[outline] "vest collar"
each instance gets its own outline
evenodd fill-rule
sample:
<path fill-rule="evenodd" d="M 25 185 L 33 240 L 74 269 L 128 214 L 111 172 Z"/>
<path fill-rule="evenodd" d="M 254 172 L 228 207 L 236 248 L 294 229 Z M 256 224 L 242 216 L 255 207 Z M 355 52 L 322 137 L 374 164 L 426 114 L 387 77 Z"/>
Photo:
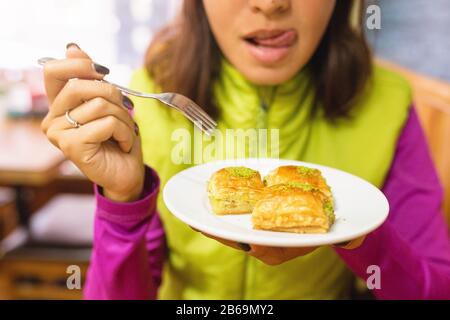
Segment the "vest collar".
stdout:
<path fill-rule="evenodd" d="M 221 65 L 221 72 L 214 88 L 214 95 L 216 103 L 219 109 L 221 123 L 226 128 L 254 128 L 258 129 L 263 128 L 280 128 L 294 119 L 305 119 L 310 110 L 311 102 L 311 95 L 309 94 L 307 68 L 303 69 L 290 79 L 284 83 L 274 86 L 263 86 L 254 84 L 243 76 L 230 62 L 223 58 Z"/>
<path fill-rule="evenodd" d="M 226 59 L 222 57 L 221 63 L 221 67 L 220 78 L 223 80 L 228 80 L 234 87 L 236 89 L 243 93 L 250 94 L 258 94 L 258 91 L 265 93 L 269 93 L 275 89 L 278 95 L 287 95 L 291 94 L 296 91 L 301 87 L 301 84 L 307 82 L 307 68 L 304 68 L 287 81 L 281 84 L 272 86 L 266 85 L 258 85 L 253 83 L 247 79 Z"/>

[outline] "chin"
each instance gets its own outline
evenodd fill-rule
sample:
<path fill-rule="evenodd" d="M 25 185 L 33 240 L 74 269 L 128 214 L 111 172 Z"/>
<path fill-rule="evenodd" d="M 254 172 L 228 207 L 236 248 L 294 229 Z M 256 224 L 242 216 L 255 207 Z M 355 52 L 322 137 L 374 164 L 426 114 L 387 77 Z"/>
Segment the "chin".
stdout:
<path fill-rule="evenodd" d="M 258 67 L 251 67 L 245 66 L 240 71 L 244 76 L 248 80 L 253 83 L 257 85 L 278 85 L 288 81 L 297 74 L 299 68 L 289 68 L 285 67 L 281 68 L 269 68 L 260 66 Z"/>

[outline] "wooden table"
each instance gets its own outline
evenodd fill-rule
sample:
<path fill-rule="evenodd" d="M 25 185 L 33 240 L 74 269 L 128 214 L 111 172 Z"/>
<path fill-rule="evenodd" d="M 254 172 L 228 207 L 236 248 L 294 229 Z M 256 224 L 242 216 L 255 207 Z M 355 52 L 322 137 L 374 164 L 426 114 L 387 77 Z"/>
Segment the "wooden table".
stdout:
<path fill-rule="evenodd" d="M 41 132 L 39 120 L 16 120 L 4 119 L 0 121 L 0 185 L 13 185 L 42 186 L 53 180 L 58 174 L 59 165 L 64 161 L 64 157 L 62 153 L 47 140 L 46 136 Z"/>
<path fill-rule="evenodd" d="M 24 119 L 17 120 L 13 119 L 0 119 L 0 185 L 14 187 L 17 194 L 17 207 L 22 223 L 26 224 L 28 219 L 29 214 L 24 196 L 24 190 L 28 187 L 34 187 L 45 186 L 56 178 L 59 172 L 59 167 L 65 159 L 62 153 L 50 143 L 40 129 L 40 120 Z"/>

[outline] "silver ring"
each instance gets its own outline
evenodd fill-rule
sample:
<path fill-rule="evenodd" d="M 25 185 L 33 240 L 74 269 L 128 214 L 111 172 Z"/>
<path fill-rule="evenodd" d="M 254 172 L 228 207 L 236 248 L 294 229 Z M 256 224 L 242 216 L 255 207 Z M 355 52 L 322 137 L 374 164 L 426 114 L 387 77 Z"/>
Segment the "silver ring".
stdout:
<path fill-rule="evenodd" d="M 68 122 L 75 128 L 79 128 L 81 125 L 81 124 L 77 122 L 77 121 L 72 118 L 71 119 L 70 113 L 69 115 L 70 110 L 67 110 L 65 114 L 65 117 Z"/>

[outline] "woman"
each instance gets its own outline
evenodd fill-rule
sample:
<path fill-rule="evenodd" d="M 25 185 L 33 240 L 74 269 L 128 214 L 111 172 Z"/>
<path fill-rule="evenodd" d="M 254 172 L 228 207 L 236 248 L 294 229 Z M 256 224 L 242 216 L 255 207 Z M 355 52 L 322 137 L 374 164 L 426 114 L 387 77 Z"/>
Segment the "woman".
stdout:
<path fill-rule="evenodd" d="M 86 298 L 155 298 L 159 288 L 159 299 L 324 299 L 348 297 L 354 274 L 366 280 L 379 267 L 381 282 L 373 281 L 373 293 L 380 298 L 450 298 L 450 245 L 446 227 L 440 209 L 442 193 L 417 116 L 411 105 L 408 85 L 397 75 L 372 65 L 369 51 L 363 37 L 350 27 L 351 1 L 307 0 L 265 0 L 203 1 L 185 0 L 178 22 L 163 30 L 150 46 L 145 67 L 134 74 L 131 85 L 135 89 L 146 91 L 176 91 L 189 96 L 217 118 L 220 129 L 279 129 L 279 153 L 281 158 L 303 160 L 336 167 L 363 177 L 383 189 L 390 202 L 391 214 L 382 227 L 362 239 L 332 247 L 282 249 L 210 239 L 190 228 L 172 216 L 157 195 L 160 187 L 173 175 L 188 166 L 174 163 L 170 158 L 174 143 L 171 139 L 174 130 L 184 128 L 193 132 L 192 124 L 181 115 L 154 101 L 134 99 L 134 119 L 140 127 L 140 135 L 126 108 L 132 108 L 133 103 L 108 84 L 96 81 L 108 73 L 108 69 L 95 63 L 74 44 L 67 45 L 67 59 L 50 62 L 45 66 L 45 84 L 51 106 L 42 126 L 50 140 L 94 182 L 97 199 L 94 248 L 85 291 Z"/>

